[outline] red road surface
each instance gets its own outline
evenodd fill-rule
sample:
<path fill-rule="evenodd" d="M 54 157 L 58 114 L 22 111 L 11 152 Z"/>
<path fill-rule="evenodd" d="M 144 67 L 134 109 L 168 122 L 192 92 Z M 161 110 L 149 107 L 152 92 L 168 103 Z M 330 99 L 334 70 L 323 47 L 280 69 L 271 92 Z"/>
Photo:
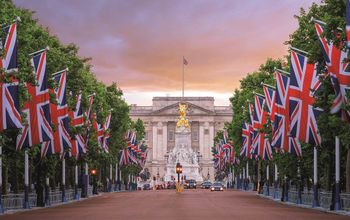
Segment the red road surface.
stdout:
<path fill-rule="evenodd" d="M 54 207 L 15 213 L 1 216 L 0 219 L 14 219 L 23 220 L 27 219 L 44 220 L 88 220 L 111 219 L 116 220 L 120 219 L 125 220 L 198 220 L 285 220 L 335 220 L 350 219 L 350 217 L 330 214 L 312 210 L 293 207 L 277 203 L 273 201 L 256 196 L 254 192 L 227 191 L 223 192 L 212 192 L 205 190 L 186 190 L 181 194 L 176 194 L 174 190 L 154 191 L 125 192 L 119 193 L 108 193 L 97 197 L 82 201 Z"/>

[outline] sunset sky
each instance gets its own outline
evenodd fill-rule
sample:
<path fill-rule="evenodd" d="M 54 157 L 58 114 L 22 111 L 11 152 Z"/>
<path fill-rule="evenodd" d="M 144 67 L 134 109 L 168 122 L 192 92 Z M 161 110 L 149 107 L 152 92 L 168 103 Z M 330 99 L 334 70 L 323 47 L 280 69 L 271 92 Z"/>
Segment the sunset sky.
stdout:
<path fill-rule="evenodd" d="M 286 55 L 287 46 L 283 44 L 297 27 L 297 22 L 292 16 L 298 14 L 301 7 L 308 8 L 315 0 L 216 0 L 62 0 L 14 0 L 16 5 L 35 11 L 35 17 L 65 44 L 73 42 L 80 47 L 80 56 L 93 57 L 91 63 L 97 78 L 107 84 L 116 81 L 124 92 L 126 100 L 129 104 L 150 105 L 153 96 L 180 96 L 182 79 L 182 55 L 190 62 L 185 69 L 185 96 L 214 96 L 217 105 L 228 105 L 234 89 L 239 87 L 239 81 L 249 72 L 256 70 L 268 57 L 277 58 Z"/>

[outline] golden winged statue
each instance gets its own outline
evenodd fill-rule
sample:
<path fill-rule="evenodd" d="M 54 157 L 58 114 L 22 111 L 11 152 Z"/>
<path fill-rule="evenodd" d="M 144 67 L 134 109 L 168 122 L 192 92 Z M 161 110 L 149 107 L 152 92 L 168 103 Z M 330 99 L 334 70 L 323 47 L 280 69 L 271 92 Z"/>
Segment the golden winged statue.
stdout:
<path fill-rule="evenodd" d="M 189 128 L 189 123 L 187 118 L 186 120 L 186 116 L 187 106 L 188 105 L 179 103 L 179 115 L 180 115 L 178 120 L 177 123 L 177 127 L 179 128 L 183 126 L 183 127 L 188 128 Z"/>

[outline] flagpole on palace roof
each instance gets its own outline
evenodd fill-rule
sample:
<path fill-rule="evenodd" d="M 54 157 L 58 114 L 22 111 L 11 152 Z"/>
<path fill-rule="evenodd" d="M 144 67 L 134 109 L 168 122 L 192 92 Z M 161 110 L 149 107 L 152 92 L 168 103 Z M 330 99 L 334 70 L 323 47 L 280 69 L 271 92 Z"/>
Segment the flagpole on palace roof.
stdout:
<path fill-rule="evenodd" d="M 184 98 L 184 61 L 185 59 L 183 55 L 182 65 L 183 69 L 182 67 L 183 71 L 182 72 L 182 102 Z"/>

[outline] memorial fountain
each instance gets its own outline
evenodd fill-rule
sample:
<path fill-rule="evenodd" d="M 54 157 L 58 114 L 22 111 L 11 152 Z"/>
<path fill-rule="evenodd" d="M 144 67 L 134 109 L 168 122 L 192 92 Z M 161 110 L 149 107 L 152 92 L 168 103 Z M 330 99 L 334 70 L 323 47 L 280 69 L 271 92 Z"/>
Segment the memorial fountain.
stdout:
<path fill-rule="evenodd" d="M 166 181 L 172 181 L 177 176 L 176 171 L 176 164 L 179 163 L 182 165 L 182 172 L 181 176 L 188 180 L 195 180 L 198 182 L 202 182 L 203 180 L 202 176 L 199 173 L 200 170 L 197 152 L 193 151 L 191 144 L 191 131 L 189 123 L 186 117 L 187 105 L 179 102 L 179 113 L 180 115 L 176 125 L 175 136 L 175 146 L 167 155 L 166 173 L 164 179 Z"/>

